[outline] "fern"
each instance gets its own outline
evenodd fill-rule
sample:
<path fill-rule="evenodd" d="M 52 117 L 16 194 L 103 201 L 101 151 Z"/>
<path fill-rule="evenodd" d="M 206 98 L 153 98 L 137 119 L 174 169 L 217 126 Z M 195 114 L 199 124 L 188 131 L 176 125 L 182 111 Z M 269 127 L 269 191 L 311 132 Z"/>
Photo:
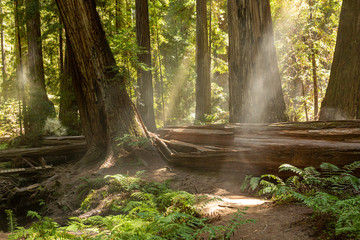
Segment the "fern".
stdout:
<path fill-rule="evenodd" d="M 207 234 L 211 239 L 233 233 L 239 226 L 248 222 L 248 220 L 243 220 L 240 215 L 244 212 L 239 212 L 228 225 L 215 227 L 208 224 L 208 220 L 200 215 L 200 209 L 197 207 L 212 201 L 218 201 L 218 198 L 211 198 L 207 196 L 195 196 L 187 192 L 170 190 L 168 183 L 148 183 L 142 180 L 138 177 L 131 177 L 117 174 L 105 178 L 112 178 L 108 183 L 109 187 L 93 190 L 87 198 L 89 202 L 94 200 L 105 201 L 111 195 L 112 202 L 108 204 L 107 208 L 116 208 L 118 215 L 100 216 L 93 216 L 86 219 L 82 219 L 75 217 L 70 218 L 66 227 L 59 227 L 52 219 L 45 217 L 41 217 L 37 212 L 29 212 L 28 215 L 38 220 L 29 229 L 19 228 L 14 233 L 14 239 L 109 239 L 132 239 L 136 240 L 143 239 L 195 239 L 200 238 L 200 233 Z M 88 203 L 85 208 L 89 209 L 96 205 Z M 112 195 L 104 194 L 104 191 L 113 191 Z"/>
<path fill-rule="evenodd" d="M 298 168 L 289 164 L 285 164 L 281 165 L 279 171 L 290 171 L 296 174 L 285 181 L 275 175 L 270 174 L 262 175 L 259 184 L 260 188 L 258 194 L 271 194 L 273 199 L 281 202 L 288 201 L 292 199 L 303 203 L 313 209 L 315 216 L 329 215 L 331 220 L 328 224 L 332 226 L 327 230 L 332 230 L 334 235 L 339 236 L 340 234 L 345 235 L 351 239 L 360 239 L 360 178 L 353 175 L 353 171 L 360 168 L 360 160 L 341 168 L 331 163 L 322 163 L 319 171 L 313 167 L 307 167 L 303 169 Z"/>
<path fill-rule="evenodd" d="M 5 210 L 5 212 L 7 217 L 8 225 L 8 231 L 10 232 L 14 232 L 15 228 L 16 230 L 17 224 L 17 220 L 12 210 L 8 209 L 9 210 Z"/>

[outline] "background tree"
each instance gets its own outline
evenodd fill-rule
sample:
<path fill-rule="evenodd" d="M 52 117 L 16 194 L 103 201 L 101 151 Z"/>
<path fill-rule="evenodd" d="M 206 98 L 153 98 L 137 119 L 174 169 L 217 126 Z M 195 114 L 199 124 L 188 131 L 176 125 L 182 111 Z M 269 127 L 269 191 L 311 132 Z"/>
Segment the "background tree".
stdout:
<path fill-rule="evenodd" d="M 4 19 L 3 8 L 3 4 L 0 0 L 0 32 L 1 50 L 2 68 L 3 87 L 3 88 L 5 87 L 2 92 L 5 93 L 4 97 L 7 98 L 7 96 L 8 92 L 6 88 L 7 85 L 6 80 L 7 82 L 6 64 L 6 57 L 5 48 L 4 29 Z"/>
<path fill-rule="evenodd" d="M 81 131 L 78 109 L 75 90 L 73 82 L 81 82 L 82 77 L 80 72 L 75 61 L 74 56 L 69 42 L 67 39 L 67 44 L 65 54 L 64 70 L 60 78 L 60 101 L 59 118 L 61 122 L 67 129 L 69 135 L 75 135 L 80 133 Z"/>
<path fill-rule="evenodd" d="M 275 45 L 277 50 L 279 62 L 279 67 L 282 78 L 282 84 L 288 116 L 290 121 L 316 120 L 315 107 L 316 92 L 318 95 L 318 101 L 321 102 L 324 97 L 330 73 L 330 69 L 334 53 L 337 31 L 339 20 L 341 4 L 342 0 L 316 1 L 288 0 L 272 0 L 272 11 L 275 39 Z M 316 76 L 316 86 L 314 83 L 314 76 Z"/>
<path fill-rule="evenodd" d="M 228 0 L 229 42 L 229 62 L 230 122 L 271 122 L 286 121 L 285 106 L 281 85 L 274 43 L 273 35 L 271 14 L 269 1 L 252 1 L 248 0 L 242 1 Z"/>
<path fill-rule="evenodd" d="M 125 134 L 130 134 L 136 136 L 144 136 L 145 133 L 141 123 L 141 118 L 137 115 L 136 110 L 129 97 L 126 91 L 124 77 L 120 74 L 110 48 L 108 44 L 96 9 L 95 0 L 81 0 L 77 1 L 67 0 L 56 0 L 57 4 L 75 57 L 76 62 L 84 78 L 81 82 L 77 82 L 77 88 L 80 89 L 77 93 L 82 101 L 78 101 L 79 105 L 81 120 L 87 122 L 83 127 L 88 146 L 88 150 L 82 161 L 84 163 L 101 160 L 106 155 L 106 159 L 111 160 L 118 152 L 116 138 L 121 137 Z"/>
<path fill-rule="evenodd" d="M 155 132 L 156 128 L 154 112 L 153 95 L 152 75 L 151 68 L 151 59 L 150 38 L 149 21 L 148 0 L 136 0 L 136 33 L 138 46 L 140 47 L 140 52 L 138 55 L 139 62 L 140 64 L 137 69 L 137 81 L 139 89 L 137 99 L 137 108 L 146 126 L 150 131 Z"/>
<path fill-rule="evenodd" d="M 320 114 L 320 120 L 354 119 L 360 118 L 360 63 L 360 30 L 359 26 L 360 20 L 360 2 L 358 1 L 344 0 L 341 11 L 339 27 L 333 63 L 332 65 L 330 78 L 325 97 L 322 103 Z"/>
<path fill-rule="evenodd" d="M 54 107 L 50 100 L 48 99 L 45 86 L 45 82 L 43 61 L 41 33 L 40 26 L 40 5 L 39 0 L 26 0 L 26 22 L 28 46 L 28 66 L 29 72 L 28 76 L 30 92 L 30 97 L 29 106 L 26 111 L 27 119 L 29 122 L 29 132 L 26 134 L 33 135 L 42 135 L 43 127 L 47 118 L 55 116 L 55 112 Z"/>
<path fill-rule="evenodd" d="M 206 120 L 206 115 L 209 115 L 211 112 L 211 93 L 210 70 L 210 56 L 208 40 L 207 7 L 207 0 L 197 0 L 196 3 L 196 74 L 196 103 L 195 120 L 203 122 Z"/>

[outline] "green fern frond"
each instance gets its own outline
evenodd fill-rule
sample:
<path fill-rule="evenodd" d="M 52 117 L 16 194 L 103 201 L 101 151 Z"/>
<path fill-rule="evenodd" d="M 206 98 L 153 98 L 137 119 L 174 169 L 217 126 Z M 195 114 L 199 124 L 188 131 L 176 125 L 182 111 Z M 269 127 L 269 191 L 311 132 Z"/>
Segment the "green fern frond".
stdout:
<path fill-rule="evenodd" d="M 333 164 L 329 163 L 322 163 L 320 166 L 320 168 L 324 171 L 338 172 L 342 170 L 337 166 Z"/>
<path fill-rule="evenodd" d="M 309 167 L 305 167 L 304 170 L 305 175 L 308 176 L 316 176 L 316 177 L 321 175 L 319 171 L 316 171 L 318 170 L 314 167 L 310 166 Z"/>
<path fill-rule="evenodd" d="M 359 168 L 360 168 L 360 161 L 356 161 L 352 163 L 344 166 L 343 168 L 351 172 Z"/>
<path fill-rule="evenodd" d="M 14 232 L 15 228 L 16 230 L 17 224 L 17 220 L 12 210 L 8 209 L 9 210 L 5 210 L 5 213 L 7 217 L 8 224 L 8 228 L 9 232 Z"/>
<path fill-rule="evenodd" d="M 295 173 L 299 175 L 300 176 L 304 176 L 305 174 L 304 170 L 301 169 L 289 164 L 281 164 L 279 168 L 279 172 L 286 171 L 290 171 Z"/>
<path fill-rule="evenodd" d="M 279 177 L 275 175 L 271 174 L 265 174 L 261 176 L 261 179 L 265 178 L 269 178 L 271 181 L 271 179 L 275 180 L 278 184 L 283 185 L 285 185 L 285 182 Z M 260 183 L 261 185 L 261 180 Z"/>

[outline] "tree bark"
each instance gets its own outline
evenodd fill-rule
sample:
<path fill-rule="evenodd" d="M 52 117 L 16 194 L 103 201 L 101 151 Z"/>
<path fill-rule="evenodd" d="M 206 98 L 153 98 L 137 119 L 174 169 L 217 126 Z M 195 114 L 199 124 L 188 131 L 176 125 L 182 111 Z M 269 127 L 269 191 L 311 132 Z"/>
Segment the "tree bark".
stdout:
<path fill-rule="evenodd" d="M 23 133 L 23 128 L 25 134 L 29 132 L 29 128 L 26 114 L 25 114 L 27 107 L 27 102 L 25 97 L 24 80 L 22 53 L 22 33 L 20 25 L 21 20 L 20 16 L 19 5 L 19 0 L 15 0 L 14 3 L 15 12 L 14 10 L 15 34 L 15 47 L 16 57 L 15 59 L 16 77 L 18 89 L 17 94 L 18 92 L 19 106 L 19 115 L 20 135 L 24 134 Z"/>
<path fill-rule="evenodd" d="M 47 118 L 56 116 L 54 106 L 48 98 L 46 93 L 44 72 L 42 48 L 42 44 L 40 26 L 41 28 L 40 17 L 40 4 L 39 0 L 26 0 L 26 23 L 27 29 L 28 51 L 28 64 L 29 72 L 28 76 L 30 92 L 30 98 L 29 107 L 26 113 L 29 124 L 29 132 L 26 134 L 33 135 L 41 135 L 43 130 L 44 125 Z"/>
<path fill-rule="evenodd" d="M 2 94 L 6 100 L 8 97 L 8 88 L 6 66 L 6 59 L 5 46 L 4 31 L 3 16 L 3 12 L 2 3 L 0 0 L 0 28 L 1 28 L 0 32 L 1 50 L 2 68 L 2 76 L 3 80 L 2 87 Z"/>
<path fill-rule="evenodd" d="M 241 1 L 229 0 L 228 5 L 229 45 L 229 64 L 230 122 L 269 122 L 286 121 L 285 106 L 281 85 L 274 43 L 271 14 L 269 0 L 245 0 Z"/>
<path fill-rule="evenodd" d="M 59 118 L 61 122 L 67 129 L 68 135 L 78 135 L 81 131 L 80 120 L 79 118 L 77 100 L 75 90 L 73 83 L 75 81 L 81 81 L 82 77 L 78 70 L 77 65 L 74 59 L 74 55 L 71 48 L 69 41 L 67 40 L 66 48 L 65 53 L 65 60 L 63 73 L 61 74 L 60 81 L 60 105 Z"/>
<path fill-rule="evenodd" d="M 141 52 L 138 55 L 138 59 L 140 63 L 144 65 L 147 69 L 143 69 L 143 66 L 138 66 L 137 73 L 137 82 L 139 89 L 139 94 L 137 98 L 137 107 L 146 127 L 151 131 L 154 132 L 156 131 L 156 126 L 154 114 L 153 91 L 151 65 L 150 33 L 149 26 L 148 0 L 136 0 L 136 30 L 137 42 Z"/>
<path fill-rule="evenodd" d="M 197 121 L 204 122 L 206 119 L 206 115 L 211 113 L 211 94 L 210 71 L 210 54 L 208 40 L 207 8 L 207 0 L 197 0 L 196 3 L 196 70 L 197 74 L 196 81 L 196 106 L 195 119 L 197 123 Z"/>
<path fill-rule="evenodd" d="M 358 119 L 360 118 L 360 38 L 360 1 L 344 0 L 342 6 L 338 32 L 334 56 L 329 82 L 324 99 L 322 103 L 319 119 L 322 120 Z"/>
<path fill-rule="evenodd" d="M 56 0 L 67 35 L 74 53 L 76 62 L 83 76 L 82 82 L 76 81 L 76 87 L 81 119 L 86 140 L 89 147 L 87 154 L 83 158 L 82 163 L 87 164 L 92 161 L 97 161 L 102 160 L 105 155 L 107 160 L 114 160 L 119 151 L 116 140 L 116 138 L 121 137 L 125 134 L 130 134 L 136 136 L 143 136 L 147 133 L 143 127 L 141 118 L 137 113 L 135 108 L 126 92 L 124 77 L 120 75 L 115 60 L 105 36 L 96 7 L 94 0 Z"/>
<path fill-rule="evenodd" d="M 286 163 L 302 168 L 310 166 L 318 167 L 322 162 L 329 162 L 341 166 L 358 161 L 360 154 L 360 121 L 341 121 L 333 122 L 327 121 L 323 122 L 284 123 L 278 124 L 245 124 L 211 125 L 184 127 L 171 127 L 158 130 L 161 138 L 156 139 L 160 151 L 167 160 L 177 165 L 206 170 L 243 173 L 255 175 L 269 173 L 277 173 L 280 165 Z M 289 174 L 285 172 L 280 174 Z"/>

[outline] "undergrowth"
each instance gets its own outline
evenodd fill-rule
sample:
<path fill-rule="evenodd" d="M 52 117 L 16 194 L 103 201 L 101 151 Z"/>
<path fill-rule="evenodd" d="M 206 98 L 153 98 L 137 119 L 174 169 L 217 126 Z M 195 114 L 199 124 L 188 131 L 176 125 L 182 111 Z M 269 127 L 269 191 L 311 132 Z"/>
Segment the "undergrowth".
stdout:
<path fill-rule="evenodd" d="M 319 172 L 315 167 L 307 167 L 303 169 L 298 168 L 289 164 L 284 164 L 280 166 L 279 171 L 290 171 L 295 174 L 285 180 L 275 175 L 269 174 L 262 175 L 261 177 L 246 177 L 245 181 L 242 187 L 243 190 L 247 190 L 257 191 L 259 195 L 267 195 L 272 197 L 272 199 L 279 203 L 284 203 L 298 201 L 312 208 L 314 212 L 313 216 L 316 230 L 321 231 L 322 237 L 326 239 L 360 239 L 360 178 L 356 177 L 353 172 L 360 167 L 360 160 L 341 168 L 331 163 L 321 163 Z"/>
<path fill-rule="evenodd" d="M 240 226 L 254 220 L 243 220 L 244 211 L 238 211 L 230 221 L 228 225 L 213 226 L 200 212 L 201 207 L 212 201 L 219 201 L 219 199 L 193 195 L 184 191 L 177 191 L 169 188 L 169 182 L 162 183 L 152 182 L 147 182 L 141 179 L 139 173 L 132 177 L 119 174 L 104 177 L 108 182 L 101 188 L 90 191 L 81 205 L 82 215 L 70 218 L 66 226 L 60 226 L 50 218 L 42 217 L 34 212 L 27 213 L 38 221 L 27 229 L 20 227 L 11 235 L 10 239 L 125 239 L 229 239 Z M 99 210 L 96 215 L 81 216 L 91 213 L 95 209 Z"/>

